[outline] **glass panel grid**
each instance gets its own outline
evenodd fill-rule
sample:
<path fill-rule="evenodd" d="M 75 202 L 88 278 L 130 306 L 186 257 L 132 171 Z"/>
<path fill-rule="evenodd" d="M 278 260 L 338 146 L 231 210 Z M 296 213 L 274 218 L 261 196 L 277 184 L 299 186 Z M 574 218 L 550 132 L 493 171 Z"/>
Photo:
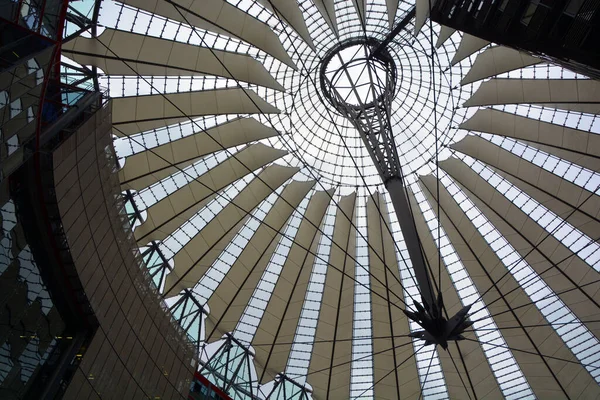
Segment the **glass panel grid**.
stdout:
<path fill-rule="evenodd" d="M 252 212 L 250 217 L 236 235 L 208 269 L 204 276 L 200 280 L 192 291 L 198 295 L 200 303 L 205 304 L 209 299 L 227 274 L 242 252 L 246 247 L 279 196 L 283 190 L 283 186 L 278 189 L 266 199 Z"/>
<path fill-rule="evenodd" d="M 322 229 L 323 233 L 320 238 L 313 266 L 300 317 L 294 338 L 285 373 L 295 381 L 301 384 L 306 383 L 308 370 L 311 357 L 320 310 L 323 293 L 325 289 L 325 282 L 331 249 L 337 207 L 334 201 L 329 206 L 323 222 Z"/>
<path fill-rule="evenodd" d="M 441 253 L 443 263 L 454 285 L 460 300 L 463 306 L 471 305 L 473 310 L 478 310 L 469 317 L 474 321 L 474 330 L 496 379 L 505 397 L 510 399 L 523 398 L 534 399 L 535 397 L 524 375 L 507 345 L 502 334 L 498 329 L 486 306 L 480 297 L 480 293 L 475 286 L 444 230 L 439 224 L 439 220 L 418 184 L 413 184 L 411 187 L 432 236 L 434 242 Z M 438 242 L 438 226 L 439 228 L 440 239 Z"/>
<path fill-rule="evenodd" d="M 482 133 L 476 134 L 486 139 L 521 158 L 522 158 L 572 183 L 596 194 L 600 194 L 600 174 L 555 156 L 516 140 L 502 136 Z"/>
<path fill-rule="evenodd" d="M 497 230 L 448 175 L 441 170 L 440 181 L 450 193 L 466 215 L 470 218 L 486 241 L 530 298 L 567 346 L 590 373 L 596 382 L 600 383 L 600 342 L 588 329 L 570 310 L 555 293 Z M 586 346 L 577 347 L 580 338 L 587 338 Z"/>
<path fill-rule="evenodd" d="M 366 197 L 357 197 L 356 222 L 356 240 L 355 273 L 356 281 L 355 285 L 352 351 L 350 399 L 374 399 L 373 356 L 371 309 L 370 276 L 368 271 L 369 259 L 369 249 L 366 240 L 367 236 Z"/>
<path fill-rule="evenodd" d="M 510 201 L 536 222 L 556 239 L 576 254 L 589 265 L 600 272 L 600 245 L 594 240 L 551 211 L 498 174 L 481 162 L 468 156 L 455 153 L 460 158 L 485 180 Z"/>
<path fill-rule="evenodd" d="M 249 345 L 254 336 L 262 318 L 285 262 L 301 223 L 309 201 L 309 197 L 305 197 L 294 212 L 285 228 L 276 248 L 247 306 L 234 331 L 234 337 L 243 343 Z"/>
<path fill-rule="evenodd" d="M 235 182 L 227 187 L 196 214 L 177 229 L 163 241 L 160 245 L 161 250 L 167 259 L 172 258 L 228 205 L 233 202 L 232 201 L 250 182 L 254 178 L 251 174 Z"/>

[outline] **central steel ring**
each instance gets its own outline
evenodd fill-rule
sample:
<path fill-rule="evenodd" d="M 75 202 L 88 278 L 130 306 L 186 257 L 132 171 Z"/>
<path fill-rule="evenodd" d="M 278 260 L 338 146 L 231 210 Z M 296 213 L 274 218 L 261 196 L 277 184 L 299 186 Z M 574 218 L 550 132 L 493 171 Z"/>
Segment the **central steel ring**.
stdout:
<path fill-rule="evenodd" d="M 394 60 L 386 49 L 379 49 L 381 42 L 373 38 L 355 38 L 341 43 L 327 52 L 321 63 L 320 70 L 320 81 L 321 89 L 325 99 L 340 112 L 340 108 L 368 109 L 390 103 L 395 93 L 397 74 L 397 70 Z"/>

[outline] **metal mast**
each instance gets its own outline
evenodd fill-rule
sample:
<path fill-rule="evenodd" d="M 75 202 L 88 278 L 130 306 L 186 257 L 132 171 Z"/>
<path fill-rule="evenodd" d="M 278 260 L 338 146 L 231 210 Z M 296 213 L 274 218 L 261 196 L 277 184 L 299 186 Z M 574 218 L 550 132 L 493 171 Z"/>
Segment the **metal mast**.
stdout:
<path fill-rule="evenodd" d="M 443 303 L 441 292 L 436 296 L 436 290 L 426 264 L 411 211 L 392 129 L 391 116 L 397 77 L 397 71 L 395 63 L 387 48 L 394 38 L 408 23 L 414 17 L 414 8 L 401 20 L 383 42 L 372 38 L 360 38 L 344 42 L 328 52 L 322 63 L 320 74 L 321 85 L 324 95 L 337 111 L 347 118 L 357 130 L 391 198 L 406 243 L 421 296 L 423 307 L 415 301 L 416 312 L 405 310 L 406 315 L 422 327 L 423 331 L 414 332 L 411 336 L 420 338 L 427 344 L 439 344 L 446 350 L 449 341 L 463 339 L 461 333 L 472 324 L 466 317 L 470 307 L 465 307 L 448 320 L 443 316 Z"/>
<path fill-rule="evenodd" d="M 436 304 L 435 292 L 428 273 L 418 237 L 415 224 L 409 206 L 400 163 L 393 136 L 391 120 L 391 105 L 395 91 L 397 72 L 394 61 L 385 47 L 381 47 L 382 42 L 372 39 L 360 39 L 347 42 L 326 57 L 323 63 L 321 82 L 325 95 L 334 107 L 351 122 L 358 131 L 392 200 L 406 243 L 423 301 L 429 306 Z M 343 49 L 357 49 L 350 62 L 340 54 Z M 325 70 L 333 62 L 341 66 L 333 72 Z"/>

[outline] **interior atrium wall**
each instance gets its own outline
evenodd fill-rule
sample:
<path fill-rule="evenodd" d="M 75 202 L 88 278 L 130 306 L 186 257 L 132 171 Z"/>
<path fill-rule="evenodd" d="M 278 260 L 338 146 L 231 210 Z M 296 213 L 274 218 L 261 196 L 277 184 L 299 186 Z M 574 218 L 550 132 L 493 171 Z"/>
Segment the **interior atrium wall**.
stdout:
<path fill-rule="evenodd" d="M 111 110 L 109 102 L 54 152 L 54 176 L 58 205 L 70 250 L 86 294 L 99 322 L 99 327 L 65 395 L 66 399 L 101 398 L 159 398 L 163 399 L 180 398 L 187 394 L 196 365 L 193 353 L 184 334 L 174 326 L 151 282 L 140 267 L 141 263 L 124 210 L 117 173 L 117 166 L 111 138 Z"/>

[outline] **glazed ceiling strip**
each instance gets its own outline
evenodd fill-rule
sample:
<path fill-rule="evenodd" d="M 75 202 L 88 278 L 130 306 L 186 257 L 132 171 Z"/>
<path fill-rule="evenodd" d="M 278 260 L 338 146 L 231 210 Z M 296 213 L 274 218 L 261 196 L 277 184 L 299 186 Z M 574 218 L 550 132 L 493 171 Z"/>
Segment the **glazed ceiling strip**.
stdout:
<path fill-rule="evenodd" d="M 238 118 L 179 139 L 171 141 L 148 150 L 142 151 L 127 157 L 125 165 L 119 172 L 119 177 L 123 189 L 141 190 L 175 173 L 198 160 L 204 156 L 225 149 L 230 148 L 258 140 L 274 137 L 278 135 L 277 131 L 264 125 L 252 118 Z"/>
<path fill-rule="evenodd" d="M 224 0 L 191 0 L 184 3 L 176 1 L 156 0 L 123 0 L 124 4 L 186 24 L 189 22 L 192 26 L 228 36 L 236 37 L 249 43 L 274 57 L 290 67 L 295 68 L 294 64 L 277 36 L 270 27 Z"/>
<path fill-rule="evenodd" d="M 136 33 L 107 28 L 98 37 L 92 38 L 78 37 L 62 46 L 62 50 L 67 56 L 82 65 L 92 65 L 98 67 L 107 75 L 132 75 L 131 67 L 135 70 L 135 74 L 146 76 L 187 76 L 210 75 L 233 79 L 278 90 L 283 90 L 282 86 L 271 76 L 262 63 L 247 55 L 228 51 L 212 49 L 191 44 L 143 35 Z"/>
<path fill-rule="evenodd" d="M 600 135 L 589 132 L 521 116 L 514 114 L 493 109 L 480 109 L 468 120 L 462 123 L 458 128 L 507 137 L 517 140 L 521 140 L 550 154 L 555 154 L 559 157 L 592 170 L 600 171 Z"/>
<path fill-rule="evenodd" d="M 592 170 L 573 163 L 561 158 L 553 153 L 561 154 L 561 150 L 555 150 L 550 153 L 540 150 L 541 146 L 537 145 L 531 146 L 524 141 L 517 141 L 510 138 L 482 133 L 477 135 L 499 146 L 524 160 L 544 169 L 561 178 L 591 192 L 598 193 L 598 179 L 600 175 Z"/>
<path fill-rule="evenodd" d="M 482 397 L 490 391 L 500 394 L 492 372 L 487 365 L 480 365 L 485 359 L 483 352 L 469 344 L 465 346 L 461 343 L 461 350 L 466 359 L 466 368 L 462 362 L 457 347 L 450 344 L 448 351 L 439 347 L 437 352 L 438 358 L 437 362 L 441 367 L 442 375 L 437 378 L 442 381 L 437 385 L 445 384 L 449 398 L 465 398 L 463 399 Z M 437 280 L 438 272 L 438 261 L 439 251 L 433 240 L 432 235 L 437 242 L 437 229 L 431 233 L 423 214 L 418 203 L 412 190 L 407 192 L 413 210 L 415 222 L 420 241 L 432 271 Z M 442 254 L 440 273 L 441 281 L 436 283 L 443 289 L 442 294 L 445 308 L 444 313 L 446 317 L 455 315 L 462 307 L 461 301 L 447 271 L 446 261 Z M 427 390 L 426 384 L 435 381 L 436 376 L 431 369 L 435 364 L 429 367 L 430 356 L 421 360 L 420 374 L 422 385 Z M 429 209 L 425 211 L 428 219 L 435 218 L 434 212 Z M 412 330 L 423 330 L 419 325 L 413 324 Z M 425 201 L 419 187 L 418 195 L 421 199 L 421 203 Z M 429 368 L 429 374 L 424 386 L 424 375 Z M 415 340 L 415 346 L 423 345 L 421 340 Z M 434 348 L 426 346 L 427 354 Z M 475 395 L 473 394 L 471 385 L 475 385 Z M 420 185 L 417 183 L 411 186 L 416 190 L 415 185 Z M 449 251 L 444 247 L 443 252 Z M 467 294 L 471 294 L 467 288 Z"/>
<path fill-rule="evenodd" d="M 329 263 L 337 269 L 329 268 L 325 269 L 325 280 L 323 288 L 320 310 L 318 317 L 316 333 L 314 338 L 316 342 L 313 347 L 309 370 L 311 374 L 309 381 L 317 398 L 350 398 L 350 392 L 354 306 L 355 265 L 351 255 L 356 254 L 355 242 L 357 233 L 353 226 L 356 222 L 355 210 L 356 204 L 356 192 L 341 198 L 338 202 L 338 209 L 336 213 L 332 239 L 336 245 L 330 247 Z"/>
<path fill-rule="evenodd" d="M 580 364 L 560 337 L 570 340 L 569 331 L 574 330 L 581 335 L 580 324 L 561 325 L 557 322 L 558 334 L 546 318 L 556 323 L 555 312 L 564 308 L 563 304 L 539 277 L 525 285 L 524 277 L 533 272 L 526 262 L 513 263 L 518 259 L 510 255 L 515 253 L 508 243 L 502 241 L 489 222 L 458 187 L 446 178 L 440 188 L 440 203 L 442 214 L 442 224 L 472 282 L 480 293 L 485 293 L 482 300 L 485 304 L 525 377 L 538 398 L 562 397 L 563 393 L 559 383 L 575 398 L 589 385 L 598 388 L 589 374 Z M 485 340 L 488 347 L 501 354 L 507 349 L 497 340 Z M 519 383 L 519 375 L 514 371 L 498 377 L 500 381 L 516 380 L 515 384 Z M 426 177 L 425 181 L 431 193 L 435 193 L 435 177 Z M 575 317 L 569 312 L 564 320 L 576 323 Z M 572 362 L 562 362 L 549 357 L 563 358 Z M 485 328 L 479 328 L 484 335 Z M 582 362 L 591 362 L 584 358 Z M 471 312 L 477 311 L 476 306 Z"/>
<path fill-rule="evenodd" d="M 600 114 L 600 82 L 588 79 L 516 79 L 494 78 L 482 83 L 472 97 L 464 103 L 464 107 L 477 106 L 515 104 L 537 104 L 572 111 L 596 114 Z"/>
<path fill-rule="evenodd" d="M 233 332 L 234 336 L 248 347 L 253 340 L 255 335 L 278 280 L 292 245 L 294 242 L 304 215 L 306 213 L 308 204 L 313 192 L 303 199 L 292 215 L 285 227 L 278 242 L 274 243 L 275 249 L 267 260 L 267 265 L 260 277 L 260 281 L 252 289 L 252 295 L 247 304 L 243 306 L 243 313 L 239 319 Z M 271 346 L 273 343 L 258 343 L 253 347 L 266 346 Z"/>
<path fill-rule="evenodd" d="M 163 93 L 137 96 L 116 97 L 112 99 L 114 133 L 120 137 L 159 128 L 181 122 L 187 122 L 192 118 L 209 115 L 240 114 L 260 114 L 279 113 L 279 110 L 269 104 L 265 101 L 252 90 L 239 88 L 226 88 L 221 89 L 175 93 Z"/>
<path fill-rule="evenodd" d="M 224 189 L 231 185 L 243 186 L 244 182 L 239 181 L 242 177 L 249 181 L 251 172 L 279 158 L 281 150 L 275 150 L 260 144 L 255 144 L 240 151 L 237 160 L 228 159 L 197 178 L 190 180 L 145 210 L 146 218 L 134 232 L 136 238 L 139 244 L 143 245 L 153 240 L 164 240 L 175 232 L 210 202 L 223 202 L 222 195 L 217 194 L 218 192 L 229 193 Z M 239 165 L 238 161 L 244 161 L 244 166 Z M 253 157 L 258 154 L 264 158 Z"/>
<path fill-rule="evenodd" d="M 184 187 L 205 174 L 209 172 L 220 164 L 225 162 L 230 158 L 229 154 L 235 154 L 249 146 L 240 146 L 228 151 L 221 151 L 213 153 L 204 157 L 190 165 L 146 188 L 134 193 L 134 198 L 137 204 L 138 209 L 142 214 L 143 219 L 145 219 L 145 211 L 157 203 L 166 198 L 173 192 Z M 216 196 L 215 192 L 212 197 Z"/>
<path fill-rule="evenodd" d="M 286 376 L 302 386 L 307 382 L 307 378 L 314 390 L 313 381 L 315 376 L 307 376 L 313 352 L 313 348 L 322 301 L 327 270 L 327 266 L 329 265 L 337 206 L 336 202 L 330 202 L 322 223 L 320 238 L 302 308 L 301 314 L 296 331 L 285 371 Z"/>
<path fill-rule="evenodd" d="M 226 207 L 218 214 L 199 231 L 188 244 L 181 249 L 175 256 L 175 262 L 177 262 L 177 257 L 190 243 L 199 242 L 198 238 L 202 236 L 203 242 L 201 248 L 202 253 L 196 256 L 197 258 L 192 266 L 188 268 L 189 272 L 185 275 L 186 289 L 192 288 L 197 286 L 199 281 L 203 278 L 222 253 L 226 250 L 236 236 L 251 218 L 253 214 L 246 214 L 232 221 L 223 221 L 226 214 L 232 210 Z M 170 288 L 169 274 L 167 276 L 164 293 L 167 295 L 176 293 L 173 291 L 169 292 Z M 195 284 L 186 284 L 191 281 Z"/>
<path fill-rule="evenodd" d="M 460 82 L 461 85 L 469 84 L 483 79 L 488 78 L 543 62 L 543 60 L 530 55 L 505 46 L 491 46 L 486 49 L 477 55 L 473 64 L 464 77 Z"/>
<path fill-rule="evenodd" d="M 528 206 L 527 214 L 562 242 L 565 238 L 558 235 L 568 236 L 572 243 L 567 246 L 577 253 L 581 247 L 578 243 L 586 243 L 600 236 L 600 223 L 598 219 L 600 200 L 599 196 L 552 174 L 488 141 L 476 136 L 469 136 L 452 147 L 469 156 L 470 161 L 462 160 L 472 165 L 473 158 L 491 167 L 486 176 L 487 182 L 496 182 L 495 187 L 502 183 L 503 178 L 511 185 L 515 185 L 543 207 L 532 208 Z M 591 243 L 579 256 L 597 269 L 600 269 L 596 264 L 600 256 L 600 246 Z M 520 207 L 524 209 L 526 202 L 520 201 Z M 559 222 L 563 225 L 559 228 L 556 226 Z M 587 259 L 595 253 L 599 253 L 594 257 Z M 546 207 L 552 212 L 542 209 Z M 550 219 L 553 213 L 555 218 Z M 573 228 L 582 231 L 577 232 Z"/>
<path fill-rule="evenodd" d="M 371 275 L 370 271 L 369 252 L 367 237 L 368 233 L 366 209 L 367 196 L 357 196 L 354 213 L 356 220 L 355 228 L 356 232 L 355 237 L 356 248 L 355 257 L 356 267 L 355 272 L 356 280 L 354 286 L 355 293 L 354 300 L 352 354 L 350 392 L 350 399 L 364 398 L 369 399 L 374 398 L 373 394 L 373 352 L 372 315 L 370 283 Z"/>
<path fill-rule="evenodd" d="M 288 222 L 292 214 L 314 185 L 314 181 L 302 182 L 294 181 L 284 187 L 282 193 L 264 219 L 264 223 L 260 225 L 244 249 L 234 262 L 229 271 L 210 297 L 208 301 L 210 313 L 206 321 L 206 340 L 211 342 L 218 339 L 224 333 L 233 331 L 241 317 L 253 294 L 282 236 L 279 232 Z"/>
<path fill-rule="evenodd" d="M 247 213 L 251 211 L 276 189 L 294 175 L 299 169 L 276 165 L 272 165 L 267 167 L 262 171 L 233 199 L 229 202 L 219 214 L 190 240 L 174 257 L 174 267 L 166 279 L 165 293 L 170 294 L 177 293 L 180 289 L 193 287 L 205 272 L 205 268 L 198 265 L 202 257 L 214 244 L 216 239 L 227 233 L 235 225 L 247 217 Z"/>
<path fill-rule="evenodd" d="M 480 298 L 480 294 L 455 247 L 456 243 L 447 236 L 444 226 L 439 226 L 441 243 L 439 246 L 444 264 L 442 275 L 451 280 L 449 297 L 444 296 L 445 304 L 452 304 L 459 301 L 456 307 L 447 309 L 448 315 L 454 315 L 463 306 L 471 305 L 471 310 L 476 311 L 470 318 L 475 321 L 473 327 L 475 335 L 471 331 L 465 335 L 474 340 L 458 342 L 468 370 L 467 376 L 472 380 L 475 390 L 475 398 L 521 396 L 532 396 L 533 394 L 529 385 L 507 344 L 493 319 L 489 310 Z M 415 203 L 414 208 L 422 211 L 416 219 L 425 252 L 432 251 L 434 255 L 438 249 L 435 245 L 432 238 L 436 236 L 440 217 L 443 225 L 448 218 L 441 208 L 439 214 L 431 204 L 437 204 L 437 181 L 432 175 L 421 177 L 419 186 L 424 188 L 418 195 L 421 199 L 419 205 L 411 198 Z M 457 393 L 450 398 L 465 398 L 465 394 L 460 394 L 460 389 L 465 389 L 455 375 L 453 385 L 447 372 L 448 386 L 454 386 Z M 453 366 L 443 351 L 442 361 L 446 358 L 444 371 L 453 371 Z M 425 218 L 429 218 L 426 223 Z"/>
<path fill-rule="evenodd" d="M 557 223 L 562 224 L 560 230 L 565 232 L 568 225 L 575 227 L 581 232 L 578 240 L 568 239 L 572 242 L 570 246 L 576 251 L 576 243 L 585 243 L 585 239 L 595 238 L 600 235 L 600 222 L 597 216 L 590 214 L 587 210 L 598 213 L 598 208 L 592 208 L 599 200 L 597 196 L 567 181 L 559 180 L 557 185 L 552 187 L 555 191 L 560 191 L 559 195 L 544 190 L 538 186 L 533 185 L 507 172 L 500 170 L 492 163 L 486 162 L 485 157 L 477 158 L 482 161 L 495 175 L 526 194 L 555 215 L 560 216 L 560 220 L 554 219 L 544 227 L 548 231 L 556 236 L 558 232 L 554 232 Z M 539 223 L 541 217 L 548 219 L 548 212 L 541 214 L 539 210 L 535 210 L 535 216 Z M 593 254 L 596 247 L 586 243 L 584 252 Z M 473 161 L 473 158 L 462 156 L 463 159 Z"/>
<path fill-rule="evenodd" d="M 459 188 L 448 175 L 444 175 L 441 182 L 455 192 L 454 196 L 458 196 L 460 205 L 470 218 L 477 218 L 485 224 L 489 222 L 482 233 L 490 246 L 492 246 L 518 282 L 537 305 L 547 321 L 555 328 L 567 346 L 584 365 L 589 365 L 590 359 L 595 360 L 600 356 L 600 344 L 594 334 L 597 330 L 597 324 L 585 322 L 595 320 L 598 315 L 598 306 L 589 303 L 597 300 L 586 292 L 596 292 L 598 285 L 583 289 L 568 281 L 579 276 L 568 274 L 561 273 L 565 267 L 560 264 L 556 268 L 545 251 L 530 251 L 533 247 L 526 237 L 527 231 L 531 231 L 532 221 L 527 223 L 527 227 L 517 231 L 509 225 L 509 221 L 522 212 L 513 207 L 510 212 L 500 215 L 495 210 L 504 210 L 504 205 L 488 204 L 480 199 L 476 193 L 470 191 L 469 187 Z M 588 273 L 594 275 L 598 273 L 586 265 L 577 265 L 581 269 L 587 269 Z M 592 367 L 590 371 L 596 379 L 600 381 L 600 371 Z M 455 159 L 451 159 L 460 167 L 468 168 L 465 164 Z M 465 171 L 463 172 L 473 183 L 478 180 Z M 516 308 L 523 304 L 511 304 L 511 307 Z M 577 258 L 566 258 L 566 262 Z M 543 353 L 552 356 L 553 352 Z M 498 193 L 495 198 L 503 197 Z M 598 279 L 592 278 L 593 283 Z M 521 219 L 526 222 L 527 217 Z"/>
<path fill-rule="evenodd" d="M 598 273 L 580 258 L 576 256 L 568 257 L 574 254 L 571 250 L 551 235 L 547 235 L 544 229 L 528 215 L 507 199 L 485 180 L 462 161 L 455 158 L 451 158 L 441 163 L 440 167 L 455 180 L 475 195 L 474 203 L 482 202 L 495 212 L 486 216 L 519 253 L 524 256 L 536 245 L 536 250 L 529 254 L 525 258 L 531 266 L 539 273 L 550 267 L 550 273 L 544 275 L 546 283 L 556 292 L 590 282 L 598 279 Z M 585 287 L 560 297 L 579 319 L 584 321 L 600 317 L 600 308 L 598 304 L 600 298 L 599 285 Z M 600 330 L 590 326 L 595 335 L 599 336 Z"/>
<path fill-rule="evenodd" d="M 589 209 L 596 214 L 600 211 L 593 206 L 600 201 L 599 196 L 579 187 L 561 178 L 551 177 L 553 183 L 559 183 L 553 190 L 563 192 L 562 198 L 569 196 L 571 200 L 581 205 L 581 211 L 568 203 L 561 200 L 561 196 L 554 196 L 550 193 L 541 191 L 535 184 L 545 178 L 548 172 L 528 162 L 485 140 L 474 136 L 477 140 L 468 140 L 464 145 L 469 151 L 466 156 L 455 154 L 479 173 L 500 192 L 517 205 L 549 233 L 562 242 L 580 257 L 597 270 L 599 270 L 600 246 L 591 242 L 600 236 L 600 222 L 596 216 L 585 211 Z M 516 170 L 521 179 L 503 171 Z M 477 157 L 472 158 L 471 153 Z"/>
<path fill-rule="evenodd" d="M 321 233 L 318 229 L 321 225 L 326 210 L 333 194 L 333 189 L 328 192 L 317 191 L 311 198 L 306 211 L 301 221 L 294 241 L 290 248 L 268 303 L 258 326 L 252 342 L 261 344 L 270 343 L 270 346 L 261 346 L 256 348 L 257 373 L 260 381 L 264 383 L 274 378 L 276 374 L 284 371 L 286 366 L 300 315 Z"/>
<path fill-rule="evenodd" d="M 252 212 L 251 216 L 237 233 L 230 243 L 215 260 L 205 274 L 199 281 L 193 290 L 201 304 L 206 304 L 213 294 L 216 289 L 223 281 L 240 255 L 246 248 L 252 238 L 264 221 L 266 216 L 271 210 L 284 188 L 283 185 L 269 196 Z"/>
<path fill-rule="evenodd" d="M 574 166 L 582 167 L 580 169 L 589 170 L 584 173 L 594 172 L 600 173 L 600 157 L 583 155 L 580 153 L 536 143 L 525 140 L 520 141 L 520 142 L 532 149 L 538 149 L 540 153 L 560 159 L 564 163 L 568 163 Z M 492 136 L 492 142 L 497 142 L 498 141 L 497 137 Z M 577 175 L 576 181 L 581 181 L 582 177 Z M 596 138 L 592 138 L 592 142 L 596 140 Z M 512 139 L 507 139 L 507 141 L 512 141 Z M 592 185 L 584 185 L 588 187 Z"/>
<path fill-rule="evenodd" d="M 389 339 L 375 340 L 373 344 L 373 362 L 375 387 L 374 388 L 375 398 L 386 399 L 411 398 L 417 396 L 421 390 L 414 356 L 400 366 L 403 360 L 413 352 L 412 346 L 399 346 L 410 341 L 408 337 L 409 327 L 407 318 L 401 310 L 391 304 L 395 299 L 391 293 L 400 296 L 403 290 L 400 283 L 394 243 L 389 226 L 389 219 L 382 220 L 381 215 L 385 218 L 388 214 L 388 209 L 383 194 L 375 193 L 373 198 L 367 199 L 367 217 L 370 269 L 371 275 L 379 281 L 370 281 L 372 312 L 372 333 L 374 337 L 389 337 Z M 396 349 L 382 353 L 384 349 Z M 376 292 L 383 297 L 376 296 Z"/>
<path fill-rule="evenodd" d="M 352 2 L 356 11 L 359 20 L 363 27 L 366 23 L 366 0 L 352 0 Z"/>
<path fill-rule="evenodd" d="M 146 211 L 147 215 L 145 220 L 134 232 L 136 239 L 141 246 L 153 240 L 163 240 L 193 216 L 213 198 L 215 194 L 234 182 L 267 165 L 285 155 L 285 151 L 274 149 L 259 143 L 248 146 L 237 153 L 235 158 L 231 157 L 215 166 L 205 173 L 170 193 L 164 198 L 149 207 Z"/>

